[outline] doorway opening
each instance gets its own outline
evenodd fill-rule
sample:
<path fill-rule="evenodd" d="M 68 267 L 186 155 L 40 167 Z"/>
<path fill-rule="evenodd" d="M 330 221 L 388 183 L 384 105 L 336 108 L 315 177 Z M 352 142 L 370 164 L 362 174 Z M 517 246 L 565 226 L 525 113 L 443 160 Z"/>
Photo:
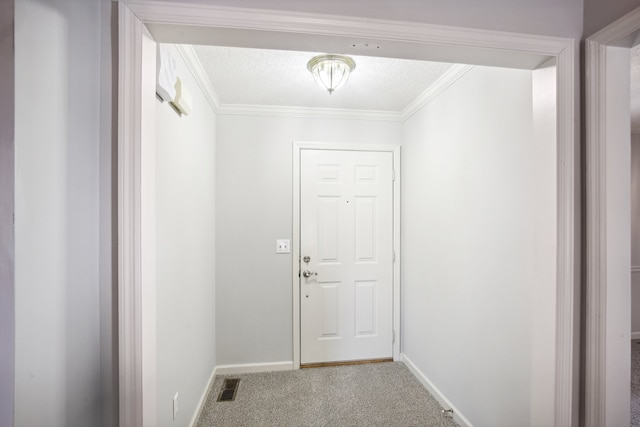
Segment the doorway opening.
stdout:
<path fill-rule="evenodd" d="M 142 125 L 137 121 L 142 107 L 139 95 L 141 86 L 139 41 L 146 23 L 157 41 L 194 43 L 196 37 L 203 37 L 204 26 L 208 26 L 219 36 L 238 41 L 229 35 L 241 31 L 263 36 L 266 30 L 272 31 L 279 41 L 294 39 L 306 43 L 313 39 L 320 46 L 328 47 L 339 39 L 353 41 L 352 22 L 335 22 L 331 28 L 307 23 L 301 26 L 294 16 L 288 23 L 245 10 L 239 16 L 235 10 L 202 7 L 197 9 L 181 8 L 167 12 L 167 6 L 163 5 L 161 10 L 149 2 L 129 6 L 121 4 L 120 19 L 121 24 L 120 67 L 120 144 L 122 156 L 120 163 L 120 224 L 124 224 L 121 233 L 121 307 L 121 360 L 131 360 L 135 362 L 121 364 L 121 422 L 127 425 L 141 425 L 142 415 L 156 405 L 143 394 L 144 365 L 140 360 L 147 331 L 144 294 L 146 277 L 136 274 L 144 269 L 144 257 L 139 256 L 147 236 L 140 229 L 140 200 L 136 198 L 136 184 L 144 173 L 144 166 L 140 163 L 139 152 Z M 496 65 L 514 61 L 514 56 L 540 64 L 542 59 L 554 58 L 557 62 L 558 94 L 558 171 L 557 184 L 559 204 L 557 210 L 558 232 L 557 312 L 556 327 L 557 342 L 555 368 L 556 425 L 569 425 L 575 408 L 573 363 L 577 354 L 574 347 L 575 328 L 574 319 L 574 229 L 575 223 L 574 160 L 575 148 L 573 82 L 574 55 L 572 41 L 562 40 L 515 39 L 507 35 L 457 31 L 457 43 L 444 42 L 443 29 L 393 27 L 393 31 L 379 27 L 374 23 L 365 29 L 360 22 L 358 38 L 384 38 L 392 50 L 406 53 L 414 48 L 417 55 L 444 57 L 442 46 L 446 43 L 450 62 L 464 62 L 459 59 L 469 54 L 472 62 Z M 163 31 L 173 32 L 176 39 L 163 39 Z M 187 26 L 197 24 L 190 36 Z M 301 37 L 291 37 L 292 31 Z"/>

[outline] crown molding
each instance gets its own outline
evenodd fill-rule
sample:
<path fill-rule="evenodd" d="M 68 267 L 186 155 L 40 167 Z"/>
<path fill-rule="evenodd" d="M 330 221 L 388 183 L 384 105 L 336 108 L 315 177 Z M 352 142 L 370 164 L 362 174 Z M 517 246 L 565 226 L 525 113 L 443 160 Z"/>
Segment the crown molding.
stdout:
<path fill-rule="evenodd" d="M 180 54 L 187 67 L 190 71 L 203 94 L 215 113 L 217 113 L 220 107 L 220 100 L 201 62 L 194 49 L 191 45 L 175 45 L 179 54 Z"/>
<path fill-rule="evenodd" d="M 416 97 L 409 105 L 402 110 L 401 115 L 402 121 L 405 121 L 422 108 L 431 102 L 459 79 L 475 67 L 471 65 L 455 64 L 448 70 L 421 94 Z"/>
<path fill-rule="evenodd" d="M 455 64 L 400 112 L 392 111 L 341 109 L 318 108 L 308 107 L 240 104 L 222 104 L 200 60 L 192 46 L 188 45 L 175 45 L 178 51 L 215 113 L 221 115 L 234 115 L 288 117 L 381 121 L 404 122 L 414 114 L 437 97 L 473 68 L 473 65 Z"/>
<path fill-rule="evenodd" d="M 222 115 L 272 116 L 282 117 L 317 118 L 328 119 L 367 120 L 401 122 L 403 121 L 401 113 L 392 111 L 360 110 L 317 108 L 290 106 L 250 105 L 238 104 L 222 104 L 218 110 L 217 114 Z"/>

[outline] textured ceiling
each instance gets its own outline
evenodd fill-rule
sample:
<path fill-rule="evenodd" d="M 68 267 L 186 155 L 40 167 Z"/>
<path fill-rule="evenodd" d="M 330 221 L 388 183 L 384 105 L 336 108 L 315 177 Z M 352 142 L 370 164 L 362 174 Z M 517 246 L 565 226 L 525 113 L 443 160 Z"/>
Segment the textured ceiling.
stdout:
<path fill-rule="evenodd" d="M 258 105 L 386 111 L 400 112 L 445 73 L 453 64 L 411 60 L 355 56 L 356 67 L 347 84 L 330 95 L 317 85 L 306 67 L 307 61 L 319 53 L 260 49 L 206 46 L 193 46 L 220 100 L 222 105 Z"/>
<path fill-rule="evenodd" d="M 630 61 L 631 65 L 631 128 L 634 133 L 640 133 L 640 45 L 639 45 L 631 49 L 631 57 Z"/>

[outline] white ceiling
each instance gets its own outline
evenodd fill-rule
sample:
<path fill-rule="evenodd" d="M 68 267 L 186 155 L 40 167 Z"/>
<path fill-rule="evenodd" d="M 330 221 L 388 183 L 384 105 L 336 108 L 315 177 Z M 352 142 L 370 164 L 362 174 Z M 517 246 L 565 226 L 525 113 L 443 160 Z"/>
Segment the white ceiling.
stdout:
<path fill-rule="evenodd" d="M 400 112 L 426 90 L 454 64 L 422 61 L 361 56 L 351 56 L 356 62 L 356 67 L 345 86 L 337 90 L 331 95 L 316 84 L 306 65 L 308 60 L 319 53 L 262 49 L 209 46 L 194 46 L 195 51 L 215 90 L 222 105 L 249 105 L 289 107 L 322 108 Z"/>

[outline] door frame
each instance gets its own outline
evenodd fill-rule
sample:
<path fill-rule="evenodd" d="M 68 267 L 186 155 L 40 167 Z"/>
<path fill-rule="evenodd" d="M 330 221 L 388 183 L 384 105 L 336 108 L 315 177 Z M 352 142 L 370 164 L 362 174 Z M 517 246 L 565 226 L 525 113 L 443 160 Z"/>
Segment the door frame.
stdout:
<path fill-rule="evenodd" d="M 504 54 L 532 54 L 553 57 L 557 64 L 557 222 L 558 226 L 557 245 L 556 301 L 555 426 L 577 426 L 579 403 L 579 267 L 579 211 L 579 196 L 576 163 L 579 158 L 577 74 L 577 43 L 575 39 L 373 19 L 315 14 L 213 6 L 199 3 L 172 3 L 154 0 L 119 0 L 118 89 L 118 304 L 119 330 L 119 396 L 121 425 L 135 427 L 144 425 L 143 405 L 155 406 L 143 389 L 143 377 L 156 374 L 144 371 L 144 358 L 155 356 L 145 351 L 143 340 L 148 333 L 142 320 L 145 303 L 142 292 L 155 284 L 145 282 L 140 273 L 148 268 L 141 231 L 143 208 L 139 185 L 143 172 L 141 154 L 141 97 L 143 82 L 140 66 L 141 62 L 142 27 L 148 24 L 159 24 L 206 27 L 234 30 L 276 31 L 289 34 L 345 37 L 366 40 L 382 40 L 410 44 L 418 49 L 437 47 L 456 50 L 458 57 L 466 57 L 472 64 L 475 53 L 488 51 Z"/>
<path fill-rule="evenodd" d="M 630 48 L 640 31 L 640 7 L 586 39 L 585 45 L 586 87 L 586 258 L 585 360 L 584 377 L 585 401 L 585 427 L 629 424 L 630 401 L 623 396 L 628 392 L 630 371 L 621 372 L 620 366 L 628 365 L 628 352 L 624 345 L 631 340 L 630 312 L 619 305 L 629 302 L 630 280 L 630 248 L 624 236 L 625 230 L 629 228 L 630 218 L 620 214 L 626 212 L 624 197 L 619 191 L 620 184 L 631 181 L 628 170 L 613 163 L 623 160 L 630 147 L 630 138 L 623 137 L 630 134 L 630 107 L 628 103 L 629 87 L 623 76 L 628 70 L 617 73 L 616 63 L 620 61 L 619 48 Z M 626 194 L 628 204 L 630 195 Z"/>
<path fill-rule="evenodd" d="M 400 274 L 401 256 L 400 233 L 400 199 L 401 195 L 400 150 L 400 145 L 383 144 L 329 143 L 293 141 L 293 218 L 292 241 L 292 265 L 293 347 L 293 363 L 294 369 L 300 369 L 301 346 L 300 324 L 301 320 L 300 301 L 300 264 L 301 260 L 300 243 L 300 177 L 301 167 L 300 156 L 303 149 L 335 151 L 384 152 L 392 153 L 394 174 L 393 191 L 393 249 L 395 255 L 393 265 L 393 321 L 393 361 L 400 360 L 400 345 L 401 329 L 400 316 L 401 306 L 400 301 L 401 289 Z"/>

